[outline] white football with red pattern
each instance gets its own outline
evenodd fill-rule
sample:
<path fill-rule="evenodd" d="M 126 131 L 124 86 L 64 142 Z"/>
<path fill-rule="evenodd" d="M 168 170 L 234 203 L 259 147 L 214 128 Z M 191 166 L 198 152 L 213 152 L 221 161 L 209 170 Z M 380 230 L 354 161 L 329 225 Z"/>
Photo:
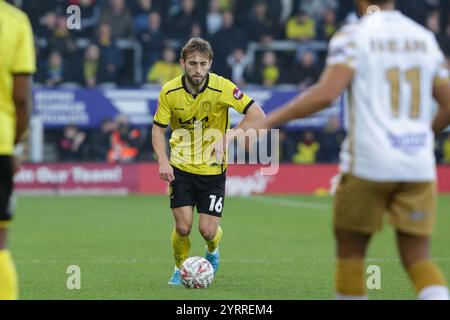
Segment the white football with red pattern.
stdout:
<path fill-rule="evenodd" d="M 184 261 L 180 268 L 180 276 L 182 284 L 187 288 L 196 289 L 206 288 L 209 287 L 213 280 L 214 276 L 214 271 L 212 266 L 209 261 L 204 258 L 197 256 L 188 258 Z"/>

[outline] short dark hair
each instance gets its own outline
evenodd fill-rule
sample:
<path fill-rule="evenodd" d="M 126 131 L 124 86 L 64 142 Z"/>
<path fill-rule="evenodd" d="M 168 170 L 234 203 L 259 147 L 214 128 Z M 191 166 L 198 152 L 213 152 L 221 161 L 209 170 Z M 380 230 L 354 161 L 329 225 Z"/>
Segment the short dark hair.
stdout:
<path fill-rule="evenodd" d="M 185 60 L 188 55 L 194 52 L 199 52 L 204 54 L 210 59 L 208 60 L 212 60 L 214 55 L 212 48 L 209 42 L 201 38 L 197 37 L 193 38 L 191 38 L 182 49 L 181 53 L 181 57 Z"/>

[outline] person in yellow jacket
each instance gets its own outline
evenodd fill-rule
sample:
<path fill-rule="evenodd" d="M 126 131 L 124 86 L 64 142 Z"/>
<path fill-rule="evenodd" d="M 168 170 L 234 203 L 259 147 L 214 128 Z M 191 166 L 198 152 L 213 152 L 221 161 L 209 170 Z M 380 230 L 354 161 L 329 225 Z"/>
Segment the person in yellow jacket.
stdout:
<path fill-rule="evenodd" d="M 175 51 L 170 48 L 166 48 L 163 53 L 163 60 L 156 61 L 150 69 L 147 75 L 147 81 L 151 83 L 158 83 L 162 85 L 171 80 L 183 74 L 183 70 L 180 65 L 176 60 L 176 55 Z"/>
<path fill-rule="evenodd" d="M 303 141 L 298 144 L 297 147 L 298 151 L 294 155 L 292 159 L 293 163 L 304 164 L 312 164 L 316 162 L 316 155 L 320 147 L 319 143 L 315 141 L 314 133 L 311 131 L 306 131 L 304 134 Z"/>

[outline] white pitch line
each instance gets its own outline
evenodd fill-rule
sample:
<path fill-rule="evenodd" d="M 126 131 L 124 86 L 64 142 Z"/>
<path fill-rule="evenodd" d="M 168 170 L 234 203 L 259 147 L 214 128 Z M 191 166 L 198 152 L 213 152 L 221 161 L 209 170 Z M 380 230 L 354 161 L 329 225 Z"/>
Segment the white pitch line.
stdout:
<path fill-rule="evenodd" d="M 282 206 L 294 208 L 313 209 L 320 210 L 324 210 L 331 209 L 331 205 L 313 202 L 307 202 L 290 200 L 267 196 L 249 196 L 240 198 L 243 199 L 256 202 L 265 203 L 276 206 Z"/>

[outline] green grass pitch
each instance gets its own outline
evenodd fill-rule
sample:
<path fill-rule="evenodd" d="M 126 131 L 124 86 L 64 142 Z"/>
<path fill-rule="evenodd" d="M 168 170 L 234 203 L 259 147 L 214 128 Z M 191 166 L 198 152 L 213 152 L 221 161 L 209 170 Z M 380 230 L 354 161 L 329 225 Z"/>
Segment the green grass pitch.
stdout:
<path fill-rule="evenodd" d="M 173 262 L 170 238 L 173 223 L 167 197 L 162 196 L 84 197 L 23 197 L 19 198 L 16 216 L 10 234 L 10 245 L 19 275 L 21 299 L 221 299 L 251 300 L 256 299 L 333 299 L 334 246 L 332 234 L 332 198 L 311 196 L 227 197 L 222 223 L 224 234 L 221 246 L 221 267 L 211 287 L 205 290 L 193 290 L 169 287 L 167 283 L 173 270 Z M 397 254 L 392 230 L 388 225 L 372 241 L 366 265 L 378 265 L 381 271 L 381 289 L 369 290 L 369 298 L 374 299 L 415 299 L 415 294 L 400 264 Z M 432 253 L 448 279 L 450 279 L 450 209 L 450 196 L 442 194 L 439 198 L 438 219 L 432 245 Z M 68 290 L 66 283 L 69 276 L 67 269 L 72 264 L 81 268 L 81 289 Z M 192 244 L 191 255 L 203 255 L 205 246 L 198 231 L 196 214 L 191 240 Z"/>

